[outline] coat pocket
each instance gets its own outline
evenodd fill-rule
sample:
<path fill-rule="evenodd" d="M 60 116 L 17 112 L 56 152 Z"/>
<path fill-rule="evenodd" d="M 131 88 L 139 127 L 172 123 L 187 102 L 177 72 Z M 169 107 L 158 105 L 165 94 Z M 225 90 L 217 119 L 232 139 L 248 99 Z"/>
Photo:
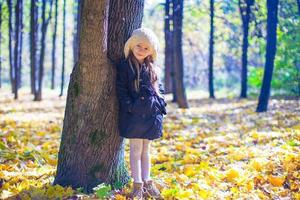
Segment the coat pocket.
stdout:
<path fill-rule="evenodd" d="M 155 114 L 157 112 L 156 99 L 152 96 L 139 96 L 134 102 L 133 104 L 132 111 L 133 114 L 141 115 L 145 115 L 147 116 Z"/>

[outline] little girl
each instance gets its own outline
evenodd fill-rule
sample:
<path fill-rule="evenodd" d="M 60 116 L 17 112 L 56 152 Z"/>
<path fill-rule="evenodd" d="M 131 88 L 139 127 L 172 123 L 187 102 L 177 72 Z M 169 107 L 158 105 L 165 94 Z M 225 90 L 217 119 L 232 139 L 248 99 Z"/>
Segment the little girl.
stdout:
<path fill-rule="evenodd" d="M 158 66 L 153 63 L 157 57 L 158 41 L 157 37 L 150 29 L 144 28 L 140 28 L 133 31 L 132 36 L 126 41 L 124 49 L 125 59 L 118 64 L 117 69 L 117 83 L 116 81 L 117 93 L 120 107 L 119 116 L 119 131 L 121 137 L 129 138 L 130 148 L 130 163 L 131 175 L 133 179 L 133 190 L 130 195 L 130 198 L 141 199 L 145 197 L 153 197 L 156 199 L 161 199 L 160 191 L 156 187 L 150 176 L 151 161 L 150 156 L 150 144 L 152 140 L 162 137 L 163 114 L 166 115 L 166 103 L 164 99 L 164 90 L 159 79 L 160 72 Z"/>

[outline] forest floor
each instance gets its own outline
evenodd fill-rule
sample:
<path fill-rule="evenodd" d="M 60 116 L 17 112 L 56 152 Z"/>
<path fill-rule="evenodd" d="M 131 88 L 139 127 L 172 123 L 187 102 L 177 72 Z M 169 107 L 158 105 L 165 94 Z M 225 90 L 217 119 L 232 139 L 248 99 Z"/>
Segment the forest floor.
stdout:
<path fill-rule="evenodd" d="M 269 103 L 268 112 L 262 113 L 255 113 L 257 99 L 245 99 L 241 100 L 237 98 L 228 99 L 224 98 L 213 100 L 205 98 L 189 98 L 190 109 L 179 109 L 176 104 L 167 101 L 167 114 L 164 120 L 164 130 L 162 138 L 153 142 L 151 152 L 152 161 L 151 176 L 157 183 L 165 199 L 300 199 L 300 100 L 289 100 L 271 99 Z M 43 102 L 33 102 L 30 94 L 20 93 L 20 100 L 15 101 L 11 94 L 1 92 L 0 100 L 0 198 L 23 199 L 56 199 L 74 196 L 90 199 L 95 199 L 109 187 L 104 186 L 92 195 L 88 196 L 68 188 L 63 188 L 57 185 L 51 186 L 56 170 L 58 152 L 66 98 L 50 92 L 45 95 Z M 125 199 L 125 194 L 129 194 L 132 182 L 121 191 L 112 191 L 111 199 Z M 129 167 L 129 149 L 127 140 L 125 159 Z M 172 99 L 168 95 L 167 100 Z"/>

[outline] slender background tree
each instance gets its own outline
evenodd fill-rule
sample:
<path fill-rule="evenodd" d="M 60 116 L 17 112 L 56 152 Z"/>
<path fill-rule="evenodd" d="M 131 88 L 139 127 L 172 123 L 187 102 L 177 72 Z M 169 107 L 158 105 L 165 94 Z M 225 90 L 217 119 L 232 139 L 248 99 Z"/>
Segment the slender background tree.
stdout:
<path fill-rule="evenodd" d="M 51 89 L 54 89 L 55 87 L 55 80 L 56 62 L 56 52 L 57 50 L 56 46 L 57 36 L 57 32 L 58 14 L 58 0 L 55 0 L 54 5 L 55 3 L 55 9 L 53 27 L 54 29 L 52 35 L 52 61 L 51 80 Z"/>
<path fill-rule="evenodd" d="M 267 7 L 268 11 L 267 18 L 267 38 L 266 57 L 265 68 L 263 77 L 263 81 L 259 98 L 258 105 L 256 111 L 258 112 L 262 112 L 267 111 L 269 96 L 270 98 L 271 84 L 274 65 L 274 61 L 276 53 L 276 49 L 277 35 L 276 35 L 278 16 L 277 17 L 278 7 L 278 0 L 267 0 Z"/>
<path fill-rule="evenodd" d="M 214 91 L 214 86 L 213 82 L 214 78 L 213 72 L 214 58 L 214 0 L 210 0 L 210 30 L 209 47 L 209 70 L 208 77 L 209 93 L 209 97 L 211 98 L 215 98 Z"/>
<path fill-rule="evenodd" d="M 248 41 L 249 27 L 251 10 L 251 6 L 253 6 L 254 2 L 254 0 L 239 0 L 239 8 L 242 21 L 243 33 L 242 55 L 242 61 L 241 80 L 241 90 L 240 97 L 242 98 L 246 98 L 247 96 L 247 79 L 248 75 L 247 71 L 248 71 L 247 67 L 248 61 L 248 46 L 249 42 Z"/>
<path fill-rule="evenodd" d="M 64 83 L 65 69 L 65 58 L 66 48 L 65 50 L 66 46 L 66 0 L 64 0 L 63 7 L 63 37 L 62 44 L 63 48 L 62 51 L 62 64 L 61 81 L 61 89 L 60 96 L 64 95 L 63 94 Z"/>
<path fill-rule="evenodd" d="M 183 11 L 183 7 L 184 5 L 182 0 L 173 0 L 173 42 L 173 46 L 174 74 L 176 80 L 175 84 L 176 98 L 178 105 L 181 108 L 188 108 L 188 104 L 185 89 L 184 82 L 183 77 L 184 79 L 184 64 L 183 60 L 182 43 L 182 29 Z"/>
<path fill-rule="evenodd" d="M 46 42 L 46 36 L 49 22 L 51 18 L 52 14 L 53 0 L 49 0 L 47 1 L 42 1 L 42 16 L 41 35 L 40 45 L 39 60 L 39 65 L 38 76 L 37 81 L 38 79 L 37 89 L 35 90 L 34 99 L 35 101 L 39 101 L 42 100 L 42 87 L 44 72 L 44 65 Z M 50 7 L 49 12 L 47 17 L 46 15 L 46 11 L 47 13 L 46 7 L 47 9 L 47 4 L 51 4 L 48 6 Z"/>
<path fill-rule="evenodd" d="M 173 91 L 172 82 L 172 76 L 171 71 L 173 66 L 172 47 L 173 42 L 172 41 L 172 31 L 173 24 L 171 10 L 172 12 L 172 1 L 170 0 L 166 0 L 165 5 L 164 3 L 165 13 L 164 27 L 165 45 L 165 80 L 164 78 L 165 94 L 170 93 Z"/>

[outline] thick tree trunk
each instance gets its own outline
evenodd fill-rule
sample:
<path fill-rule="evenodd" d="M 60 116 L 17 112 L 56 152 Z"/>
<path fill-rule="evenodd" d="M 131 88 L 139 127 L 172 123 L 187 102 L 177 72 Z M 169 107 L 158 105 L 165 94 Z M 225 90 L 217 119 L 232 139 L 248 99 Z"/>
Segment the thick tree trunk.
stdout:
<path fill-rule="evenodd" d="M 276 35 L 278 16 L 277 17 L 278 9 L 278 0 L 267 0 L 267 8 L 268 12 L 267 17 L 267 37 L 266 56 L 266 60 L 263 81 L 260 93 L 258 105 L 256 111 L 257 112 L 263 112 L 267 111 L 269 97 L 270 95 L 272 77 L 274 65 L 274 61 L 276 53 L 276 49 L 277 35 Z"/>
<path fill-rule="evenodd" d="M 184 68 L 182 48 L 182 31 L 183 9 L 183 1 L 181 0 L 173 0 L 173 15 L 174 23 L 173 21 L 174 27 L 173 36 L 174 52 L 173 50 L 174 68 L 176 82 L 175 84 L 177 99 L 178 106 L 181 108 L 188 108 L 188 105 L 185 91 L 184 80 L 184 72 L 183 68 Z"/>
<path fill-rule="evenodd" d="M 55 87 L 55 77 L 56 61 L 56 43 L 57 29 L 57 25 L 58 9 L 58 0 L 55 0 L 55 8 L 54 25 L 54 29 L 52 37 L 52 62 L 51 79 L 51 89 L 54 89 Z"/>
<path fill-rule="evenodd" d="M 31 0 L 30 16 L 30 73 L 31 89 L 31 93 L 34 94 L 36 93 L 36 81 L 37 75 L 36 77 L 37 63 L 37 52 L 38 26 L 38 8 L 36 4 L 36 0 Z"/>
<path fill-rule="evenodd" d="M 60 148 L 58 159 L 58 164 L 56 176 L 53 184 L 59 184 L 63 186 L 71 185 L 74 188 L 83 187 L 85 192 L 92 192 L 92 188 L 101 183 L 105 182 L 114 186 L 123 185 L 128 182 L 129 177 L 124 162 L 124 144 L 123 139 L 119 136 L 117 123 L 118 119 L 118 106 L 115 88 L 115 82 L 116 70 L 112 63 L 117 63 L 124 57 L 123 52 L 124 44 L 134 29 L 140 27 L 142 21 L 143 1 L 111 1 L 110 10 L 113 10 L 108 18 L 109 8 L 109 1 L 99 1 L 88 0 L 82 1 L 81 5 L 79 52 L 79 57 L 72 71 L 68 88 L 67 101 Z"/>
<path fill-rule="evenodd" d="M 64 78 L 65 74 L 64 76 L 65 70 L 65 48 L 66 44 L 65 46 L 66 34 L 66 0 L 62 1 L 64 2 L 63 11 L 63 42 L 62 47 L 63 45 L 62 54 L 62 64 L 61 81 L 61 89 L 60 96 L 64 95 L 63 94 L 64 84 Z"/>
<path fill-rule="evenodd" d="M 247 60 L 248 54 L 248 39 L 249 27 L 250 19 L 251 7 L 254 3 L 254 0 L 239 0 L 239 8 L 242 21 L 243 25 L 243 35 L 242 54 L 242 61 L 241 80 L 241 92 L 240 97 L 243 98 L 247 98 L 247 71 L 248 71 L 247 67 L 248 59 Z"/>
<path fill-rule="evenodd" d="M 170 22 L 172 17 L 171 15 L 170 8 L 171 0 L 166 0 L 165 5 L 165 23 L 164 27 L 165 39 L 165 76 L 164 80 L 165 84 L 164 83 L 165 94 L 170 93 L 173 91 L 172 88 L 172 84 L 171 67 L 173 66 L 172 47 L 172 31 L 170 26 Z"/>
<path fill-rule="evenodd" d="M 108 31 L 109 29 L 108 38 L 108 57 L 114 62 L 112 63 L 117 63 L 121 61 L 124 57 L 124 50 L 123 52 L 124 45 L 134 29 L 141 27 L 143 14 L 144 4 L 143 0 L 139 1 L 131 0 L 126 1 L 110 1 Z"/>
<path fill-rule="evenodd" d="M 210 0 L 210 32 L 209 49 L 209 72 L 208 76 L 209 88 L 209 97 L 211 98 L 215 98 L 214 92 L 214 88 L 213 79 L 214 79 L 213 72 L 213 62 L 214 56 L 213 58 L 214 52 L 214 0 Z"/>

